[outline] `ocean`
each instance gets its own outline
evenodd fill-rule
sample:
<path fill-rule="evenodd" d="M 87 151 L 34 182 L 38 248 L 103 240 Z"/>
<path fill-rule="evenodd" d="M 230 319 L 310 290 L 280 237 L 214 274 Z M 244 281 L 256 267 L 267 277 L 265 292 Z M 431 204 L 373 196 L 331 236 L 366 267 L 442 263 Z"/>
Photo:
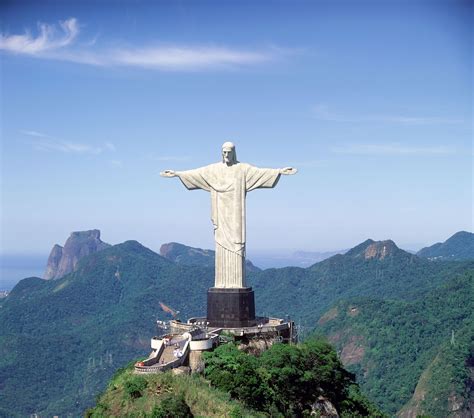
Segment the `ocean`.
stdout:
<path fill-rule="evenodd" d="M 21 280 L 25 278 L 34 276 L 42 278 L 46 266 L 48 255 L 28 254 L 2 254 L 0 257 L 0 291 L 9 291 Z"/>

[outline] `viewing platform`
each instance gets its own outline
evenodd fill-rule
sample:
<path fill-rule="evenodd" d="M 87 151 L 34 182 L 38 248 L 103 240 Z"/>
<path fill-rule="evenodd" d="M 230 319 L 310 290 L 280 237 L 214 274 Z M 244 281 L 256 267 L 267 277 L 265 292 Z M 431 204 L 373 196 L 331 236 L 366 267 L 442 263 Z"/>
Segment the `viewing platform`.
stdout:
<path fill-rule="evenodd" d="M 206 318 L 191 318 L 185 323 L 178 320 L 172 320 L 167 323 L 169 333 L 160 337 L 152 337 L 151 342 L 152 352 L 146 360 L 135 363 L 135 373 L 158 373 L 184 366 L 189 366 L 192 372 L 199 371 L 202 366 L 202 352 L 211 351 L 219 345 L 234 341 L 244 346 L 263 349 L 274 343 L 291 343 L 296 342 L 296 336 L 294 332 L 294 322 L 277 318 L 257 317 L 255 325 L 250 327 L 226 328 L 209 327 Z"/>

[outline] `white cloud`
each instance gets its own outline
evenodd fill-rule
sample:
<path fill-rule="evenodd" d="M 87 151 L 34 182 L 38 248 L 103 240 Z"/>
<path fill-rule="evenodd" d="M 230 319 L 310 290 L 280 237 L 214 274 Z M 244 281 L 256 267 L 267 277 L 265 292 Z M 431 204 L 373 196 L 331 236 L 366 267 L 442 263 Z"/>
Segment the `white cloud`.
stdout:
<path fill-rule="evenodd" d="M 121 167 L 123 166 L 123 162 L 120 160 L 110 160 L 109 163 L 113 166 L 117 167 Z"/>
<path fill-rule="evenodd" d="M 34 149 L 45 151 L 56 151 L 65 153 L 82 154 L 101 154 L 104 150 L 111 151 L 117 150 L 112 142 L 106 142 L 103 147 L 68 141 L 55 138 L 49 135 L 32 130 L 22 130 L 19 132 L 25 135 L 34 137 L 36 139 L 32 142 L 30 142 Z"/>
<path fill-rule="evenodd" d="M 57 151 L 65 153 L 86 154 L 99 154 L 103 151 L 101 147 L 94 147 L 89 145 L 64 141 L 52 138 L 42 140 L 32 143 L 34 148 L 38 150 L 49 151 Z"/>
<path fill-rule="evenodd" d="M 464 121 L 461 119 L 457 119 L 437 117 L 424 117 L 400 115 L 365 115 L 349 116 L 336 113 L 329 110 L 328 106 L 320 104 L 315 106 L 311 110 L 312 114 L 318 119 L 328 121 L 348 123 L 379 122 L 383 122 L 410 125 L 422 125 L 445 124 L 458 124 Z"/>
<path fill-rule="evenodd" d="M 98 66 L 124 66 L 163 70 L 194 70 L 232 68 L 239 66 L 256 64 L 272 60 L 277 56 L 290 53 L 278 47 L 273 47 L 263 51 L 256 51 L 211 45 L 163 45 L 143 47 L 124 46 L 111 49 L 99 48 L 95 41 L 77 45 L 76 40 L 80 32 L 78 22 L 74 17 L 59 23 L 60 30 L 55 25 L 39 24 L 39 34 L 35 37 L 29 32 L 19 35 L 0 34 L 0 49 L 10 53 L 27 55 L 39 58 L 59 60 Z"/>
<path fill-rule="evenodd" d="M 436 146 L 426 147 L 408 146 L 395 143 L 393 144 L 350 144 L 331 148 L 331 151 L 335 153 L 358 155 L 444 155 L 455 154 L 456 152 L 455 148 L 444 146 Z"/>
<path fill-rule="evenodd" d="M 113 65 L 138 66 L 138 67 L 164 69 L 196 69 L 214 67 L 220 67 L 232 65 L 241 65 L 257 63 L 269 60 L 271 55 L 265 53 L 234 50 L 229 48 L 221 47 L 202 47 L 173 46 L 169 47 L 154 47 L 142 49 L 124 49 L 111 52 L 105 57 L 105 61 Z"/>
<path fill-rule="evenodd" d="M 47 135 L 36 131 L 26 130 L 22 130 L 19 132 L 25 135 L 36 137 L 42 137 L 46 138 L 50 136 Z"/>
<path fill-rule="evenodd" d="M 0 49 L 19 54 L 40 55 L 49 51 L 56 50 L 70 45 L 75 39 L 79 32 L 78 22 L 75 18 L 71 18 L 64 21 L 60 21 L 59 25 L 62 30 L 62 34 L 59 34 L 55 26 L 41 23 L 38 24 L 39 33 L 37 37 L 33 37 L 28 31 L 21 35 L 10 35 L 0 34 Z"/>

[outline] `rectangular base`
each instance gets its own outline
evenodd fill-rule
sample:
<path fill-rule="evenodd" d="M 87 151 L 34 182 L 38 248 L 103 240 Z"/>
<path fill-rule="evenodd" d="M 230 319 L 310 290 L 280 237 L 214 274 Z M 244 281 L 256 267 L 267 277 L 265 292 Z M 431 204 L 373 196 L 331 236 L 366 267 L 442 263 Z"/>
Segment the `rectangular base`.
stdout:
<path fill-rule="evenodd" d="M 254 326 L 256 324 L 255 315 L 254 291 L 249 288 L 209 288 L 207 298 L 207 320 L 210 326 L 228 328 L 234 328 Z"/>

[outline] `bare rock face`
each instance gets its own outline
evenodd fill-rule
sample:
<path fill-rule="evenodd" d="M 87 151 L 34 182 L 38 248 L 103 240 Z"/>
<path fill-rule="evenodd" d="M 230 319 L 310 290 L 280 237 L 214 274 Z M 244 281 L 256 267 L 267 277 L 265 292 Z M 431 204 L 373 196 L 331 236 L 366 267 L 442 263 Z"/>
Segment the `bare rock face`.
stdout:
<path fill-rule="evenodd" d="M 320 395 L 318 399 L 312 406 L 312 410 L 310 414 L 312 416 L 332 418 L 339 418 L 339 415 L 334 405 L 327 399 Z"/>
<path fill-rule="evenodd" d="M 375 242 L 371 244 L 366 248 L 365 253 L 365 259 L 370 259 L 374 258 L 382 260 L 386 257 L 391 255 L 394 251 L 398 249 L 395 243 L 391 240 L 387 240 L 385 241 L 381 241 Z"/>
<path fill-rule="evenodd" d="M 72 232 L 70 236 L 63 247 L 56 244 L 51 251 L 44 276 L 45 280 L 58 279 L 75 270 L 77 264 L 80 259 L 92 253 L 97 252 L 109 247 L 110 245 L 100 240 L 100 230 L 91 230 L 85 231 Z"/>
<path fill-rule="evenodd" d="M 48 259 L 46 270 L 44 276 L 45 279 L 55 278 L 56 273 L 59 269 L 59 265 L 61 261 L 63 253 L 63 247 L 57 244 L 55 244 L 52 249 Z"/>

